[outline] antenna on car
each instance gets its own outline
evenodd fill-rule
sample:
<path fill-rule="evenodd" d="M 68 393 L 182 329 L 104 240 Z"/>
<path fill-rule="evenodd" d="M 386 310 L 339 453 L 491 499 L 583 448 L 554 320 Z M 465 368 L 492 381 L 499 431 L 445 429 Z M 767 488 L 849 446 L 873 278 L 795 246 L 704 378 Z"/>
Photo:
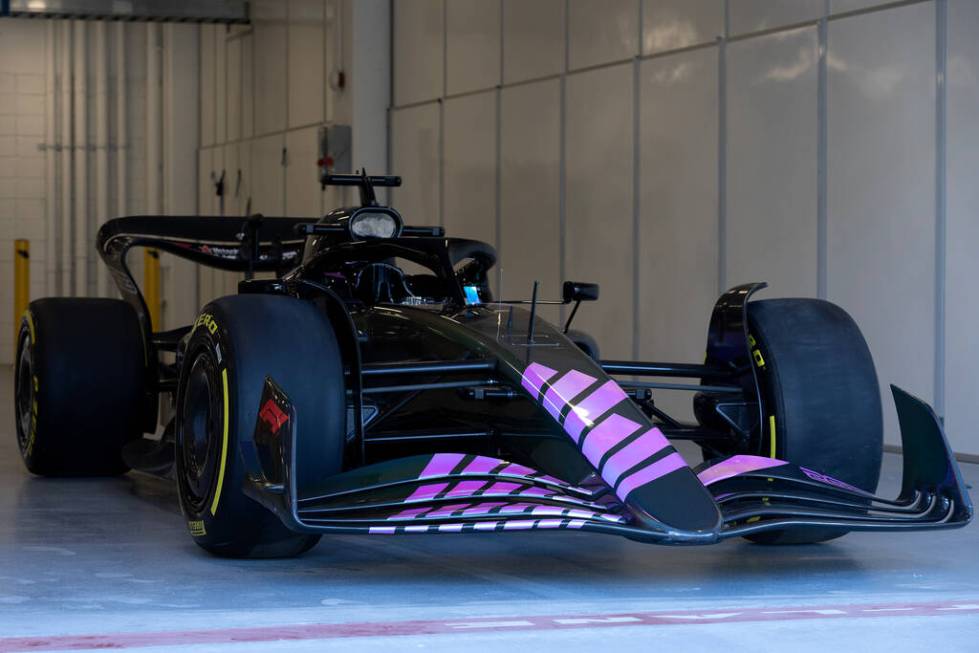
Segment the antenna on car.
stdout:
<path fill-rule="evenodd" d="M 529 321 L 529 325 L 527 339 L 527 343 L 534 343 L 535 319 L 537 300 L 539 282 L 536 279 L 533 284 Z"/>

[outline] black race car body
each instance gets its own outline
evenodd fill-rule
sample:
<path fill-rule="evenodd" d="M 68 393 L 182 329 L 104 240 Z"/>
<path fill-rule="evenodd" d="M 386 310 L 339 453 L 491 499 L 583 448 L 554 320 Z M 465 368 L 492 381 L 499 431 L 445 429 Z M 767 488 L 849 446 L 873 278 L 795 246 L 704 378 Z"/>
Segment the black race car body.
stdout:
<path fill-rule="evenodd" d="M 205 309 L 192 326 L 154 334 L 144 300 L 126 265 L 126 253 L 134 246 L 153 247 L 205 265 L 245 273 L 238 293 L 282 295 L 312 303 L 329 319 L 342 355 L 343 378 L 308 379 L 308 384 L 343 384 L 346 409 L 341 472 L 328 474 L 300 472 L 306 442 L 322 435 L 304 429 L 303 410 L 272 374 L 265 378 L 252 432 L 224 455 L 238 457 L 246 468 L 240 491 L 275 514 L 288 529 L 301 533 L 442 533 L 569 529 L 617 534 L 656 544 L 698 544 L 791 529 L 902 530 L 961 527 L 971 519 L 972 506 L 939 420 L 927 404 L 894 387 L 904 447 L 904 485 L 897 499 L 884 498 L 813 468 L 774 456 L 774 415 L 758 387 L 758 358 L 747 323 L 748 299 L 765 284 L 738 286 L 718 299 L 708 329 L 706 362 L 695 364 L 595 360 L 569 330 L 540 319 L 536 285 L 526 300 L 493 299 L 488 273 L 497 258 L 491 245 L 444 236 L 440 227 L 406 227 L 395 210 L 376 205 L 372 186 L 398 184 L 396 177 L 331 177 L 328 182 L 359 186 L 364 200 L 360 207 L 335 211 L 317 223 L 291 218 L 128 217 L 109 221 L 99 233 L 98 246 L 124 298 L 139 315 L 147 361 L 146 431 L 156 426 L 158 396 L 176 394 L 183 351 L 194 329 L 219 330 L 224 325 Z M 170 431 L 160 443 L 145 441 L 128 446 L 127 463 L 149 471 L 168 472 L 173 457 Z M 696 392 L 698 423 L 689 425 L 661 411 L 651 396 L 660 387 Z M 561 303 L 575 306 L 598 296 L 596 286 L 567 282 Z M 704 450 L 706 461 L 692 467 L 671 445 L 673 439 L 696 440 Z M 318 338 L 316 333 L 295 332 L 295 339 Z"/>

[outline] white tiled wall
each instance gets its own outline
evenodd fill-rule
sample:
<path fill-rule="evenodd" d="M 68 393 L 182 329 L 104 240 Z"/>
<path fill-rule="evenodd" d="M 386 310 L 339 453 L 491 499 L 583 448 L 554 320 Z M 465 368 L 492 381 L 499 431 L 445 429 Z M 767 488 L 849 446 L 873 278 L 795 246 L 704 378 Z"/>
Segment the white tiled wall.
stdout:
<path fill-rule="evenodd" d="M 979 10 L 971 0 L 949 0 L 947 236 L 945 311 L 940 314 L 936 206 L 937 101 L 935 1 L 833 0 L 508 0 L 475 2 L 396 0 L 392 170 L 406 179 L 394 200 L 415 215 L 443 211 L 438 219 L 462 236 L 494 237 L 482 217 L 498 204 L 500 217 L 495 243 L 500 250 L 503 295 L 526 294 L 534 278 L 555 289 L 562 278 L 590 277 L 603 283 L 600 307 L 583 307 L 579 323 L 597 335 L 606 355 L 699 361 L 712 302 L 725 285 L 764 279 L 772 285 L 766 296 L 823 296 L 847 308 L 863 327 L 877 362 L 883 388 L 893 381 L 937 404 L 947 417 L 954 445 L 962 452 L 979 453 L 979 437 L 969 427 L 979 355 L 973 338 L 975 257 L 975 125 L 979 120 L 979 50 L 974 46 Z M 499 130 L 488 137 L 489 102 L 499 92 Z M 886 395 L 888 442 L 898 441 L 890 400 Z M 820 21 L 828 5 L 830 12 L 821 44 Z M 470 115 L 469 134 L 458 116 Z"/>
<path fill-rule="evenodd" d="M 44 48 L 45 32 L 43 23 L 33 23 L 27 26 L 8 20 L 0 20 L 0 271 L 0 362 L 12 362 L 14 322 L 21 317 L 13 315 L 13 290 L 14 240 L 20 238 L 31 239 L 31 297 L 39 297 L 45 294 L 45 200 L 44 155 L 38 146 L 44 142 L 44 121 L 45 91 Z"/>
<path fill-rule="evenodd" d="M 96 295 L 99 291 L 98 276 L 101 265 L 95 251 L 95 233 L 105 219 L 143 209 L 146 190 L 146 29 L 128 25 L 119 30 L 102 30 L 106 34 L 108 130 L 100 141 L 97 129 L 95 71 L 95 23 L 83 22 L 0 19 L 0 334 L 0 363 L 12 362 L 14 321 L 20 318 L 13 315 L 13 240 L 20 238 L 30 239 L 31 259 L 30 299 L 59 294 Z M 55 94 L 55 78 L 48 79 L 47 52 L 48 39 L 64 56 L 51 60 L 51 71 L 60 71 L 57 61 L 71 67 L 72 74 L 86 74 L 87 93 Z M 75 119 L 71 134 L 63 133 L 60 113 L 55 117 L 58 133 L 46 135 L 46 109 L 62 106 L 70 98 L 76 112 L 83 106 L 88 114 L 85 124 Z M 107 150 L 108 215 L 99 214 L 96 198 L 98 152 Z M 126 79 L 126 133 L 120 135 L 116 103 L 115 72 L 122 65 Z M 116 198 L 118 159 L 112 145 L 125 138 L 127 165 L 120 177 L 126 186 L 127 204 L 119 207 Z M 63 206 L 69 206 L 75 232 L 86 235 L 86 241 L 76 243 L 62 236 Z M 77 60 L 67 50 L 69 37 L 87 44 L 85 61 Z M 47 159 L 52 156 L 51 172 L 68 181 L 53 188 L 47 177 Z M 48 211 L 54 212 L 57 232 L 48 233 Z M 123 59 L 116 58 L 116 36 L 121 34 Z M 50 239 L 56 254 L 47 261 L 46 250 Z M 62 82 L 72 75 L 53 74 Z M 75 148 L 85 144 L 84 154 Z M 141 265 L 134 270 L 141 277 Z"/>

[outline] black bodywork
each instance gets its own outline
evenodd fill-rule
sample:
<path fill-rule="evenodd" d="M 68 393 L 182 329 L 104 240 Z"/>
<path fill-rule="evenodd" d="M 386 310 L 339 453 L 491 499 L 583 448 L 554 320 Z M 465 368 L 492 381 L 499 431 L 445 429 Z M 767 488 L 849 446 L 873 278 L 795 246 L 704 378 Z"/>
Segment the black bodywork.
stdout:
<path fill-rule="evenodd" d="M 327 314 L 340 344 L 348 402 L 344 472 L 329 478 L 297 478 L 295 460 L 303 438 L 302 417 L 272 378 L 267 379 L 261 405 L 281 417 L 257 420 L 253 439 L 238 444 L 248 470 L 244 492 L 277 514 L 287 526 L 299 532 L 392 533 L 573 529 L 609 532 L 656 543 L 695 544 L 791 527 L 839 526 L 848 530 L 916 529 L 964 526 L 973 509 L 938 419 L 926 404 L 894 388 L 905 448 L 905 486 L 896 501 L 876 497 L 823 474 L 763 455 L 765 409 L 748 345 L 746 303 L 764 284 L 743 285 L 726 292 L 713 308 L 704 364 L 592 360 L 562 329 L 539 318 L 536 284 L 529 300 L 494 300 L 487 275 L 497 256 L 486 243 L 446 237 L 439 227 L 406 227 L 392 208 L 377 206 L 373 186 L 399 184 L 397 177 L 331 177 L 328 182 L 360 187 L 362 206 L 334 211 L 316 223 L 294 218 L 127 217 L 109 221 L 100 231 L 97 245 L 123 296 L 137 310 L 144 334 L 149 385 L 146 431 L 156 429 L 158 397 L 175 393 L 182 348 L 194 325 L 154 334 L 142 296 L 125 263 L 132 246 L 153 247 L 205 265 L 244 274 L 238 292 L 282 294 L 313 302 Z M 172 461 L 172 428 L 160 444 L 146 440 L 130 447 L 126 459 L 137 468 L 164 474 Z M 695 392 L 696 425 L 677 420 L 656 406 L 652 392 L 661 387 Z M 665 438 L 697 441 L 709 461 L 691 470 Z M 597 287 L 568 283 L 560 303 L 579 303 L 597 296 Z M 353 225 L 375 221 L 380 232 L 358 238 Z M 166 351 L 176 355 L 176 362 L 163 363 Z"/>

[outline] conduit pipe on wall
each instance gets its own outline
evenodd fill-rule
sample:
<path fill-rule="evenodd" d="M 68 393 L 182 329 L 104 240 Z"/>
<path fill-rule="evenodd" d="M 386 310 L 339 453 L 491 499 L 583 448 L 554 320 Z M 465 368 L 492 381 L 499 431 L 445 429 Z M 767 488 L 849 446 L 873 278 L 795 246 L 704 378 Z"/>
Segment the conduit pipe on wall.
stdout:
<path fill-rule="evenodd" d="M 74 278 L 74 295 L 82 297 L 88 295 L 89 222 L 88 199 L 88 164 L 89 142 L 87 126 L 88 113 L 87 108 L 88 85 L 87 80 L 87 23 L 83 21 L 74 21 L 74 105 L 74 168 L 75 174 L 72 180 L 75 201 Z"/>
<path fill-rule="evenodd" d="M 73 143 L 72 98 L 72 26 L 69 20 L 60 23 L 60 43 L 58 61 L 58 76 L 60 87 L 59 123 L 60 129 L 56 150 L 60 165 L 60 180 L 61 200 L 59 204 L 61 229 L 59 235 L 61 253 L 58 258 L 59 280 L 57 293 L 72 296 L 72 269 L 73 199 L 72 192 L 73 184 L 69 183 L 72 178 L 72 147 Z"/>
<path fill-rule="evenodd" d="M 57 293 L 56 242 L 58 211 L 57 153 L 53 146 L 57 140 L 55 114 L 55 105 L 57 97 L 55 46 L 56 24 L 52 21 L 45 25 L 45 120 L 44 124 L 46 149 L 45 154 L 45 192 L 48 200 L 45 204 L 44 285 L 44 292 L 48 295 Z M 15 314 L 14 319 L 20 319 Z"/>
<path fill-rule="evenodd" d="M 116 179 L 115 216 L 125 216 L 128 212 L 127 172 L 128 168 L 128 146 L 127 105 L 126 99 L 128 92 L 126 72 L 127 67 L 126 48 L 126 33 L 127 27 L 125 23 L 117 22 L 114 26 L 115 48 L 115 120 L 116 130 L 115 141 L 116 163 Z"/>
<path fill-rule="evenodd" d="M 110 217 L 108 199 L 110 190 L 109 181 L 109 126 L 108 103 L 108 63 L 106 41 L 106 23 L 102 21 L 93 22 L 95 43 L 94 55 L 95 59 L 95 147 L 95 226 L 99 227 Z M 109 295 L 109 280 L 107 268 L 96 261 L 96 296 L 105 297 Z"/>
<path fill-rule="evenodd" d="M 146 123 L 145 127 L 146 157 L 146 214 L 159 216 L 162 212 L 162 145 L 163 137 L 161 79 L 162 54 L 161 49 L 160 26 L 154 23 L 148 23 L 145 28 L 147 37 L 146 56 Z M 154 329 L 160 329 L 159 318 L 161 311 L 160 303 L 159 272 L 160 260 L 158 251 L 153 250 L 144 250 L 144 292 Z"/>

